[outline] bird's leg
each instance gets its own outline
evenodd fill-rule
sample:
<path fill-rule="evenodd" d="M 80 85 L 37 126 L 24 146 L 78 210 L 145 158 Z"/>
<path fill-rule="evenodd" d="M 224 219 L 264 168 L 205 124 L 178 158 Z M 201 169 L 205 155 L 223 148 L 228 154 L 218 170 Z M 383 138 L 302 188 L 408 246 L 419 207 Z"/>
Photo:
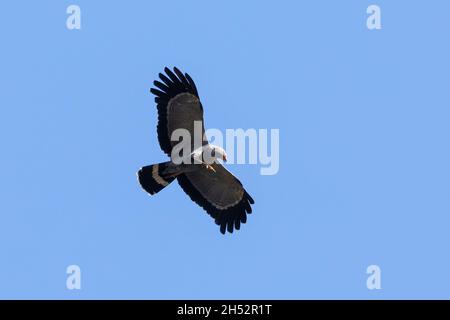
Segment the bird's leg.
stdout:
<path fill-rule="evenodd" d="M 204 163 L 206 167 L 206 169 L 215 173 L 216 173 L 216 170 L 210 165 L 206 163 Z"/>
<path fill-rule="evenodd" d="M 164 177 L 167 178 L 172 178 L 176 177 L 182 173 L 180 172 L 177 172 L 170 174 Z"/>
<path fill-rule="evenodd" d="M 165 178 L 174 178 L 183 173 L 183 166 L 174 164 L 172 161 L 165 169 L 162 173 L 162 177 Z"/>

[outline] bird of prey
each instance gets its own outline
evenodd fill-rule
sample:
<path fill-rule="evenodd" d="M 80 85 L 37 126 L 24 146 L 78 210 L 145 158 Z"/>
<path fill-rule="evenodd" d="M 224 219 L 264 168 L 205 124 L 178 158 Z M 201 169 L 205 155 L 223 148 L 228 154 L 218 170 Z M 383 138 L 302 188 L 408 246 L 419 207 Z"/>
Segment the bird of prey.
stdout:
<path fill-rule="evenodd" d="M 172 72 L 167 66 L 164 70 L 166 75 L 159 73 L 160 81 L 154 81 L 154 87 L 150 91 L 154 94 L 158 112 L 157 136 L 161 148 L 171 159 L 165 162 L 143 167 L 137 173 L 139 182 L 143 189 L 151 195 L 156 194 L 176 179 L 181 187 L 188 196 L 208 213 L 220 227 L 220 231 L 223 235 L 227 231 L 232 233 L 234 229 L 239 230 L 242 223 L 246 223 L 248 214 L 252 212 L 251 204 L 255 202 L 244 188 L 240 181 L 223 166 L 217 159 L 226 160 L 226 153 L 222 148 L 209 144 L 206 138 L 203 117 L 203 107 L 195 83 L 187 73 L 183 73 L 175 67 Z M 185 129 L 193 138 L 195 134 L 195 122 L 201 123 L 201 146 L 195 145 L 195 138 L 191 139 L 190 153 L 181 155 L 184 160 L 189 159 L 194 161 L 174 161 L 173 150 L 179 141 L 171 141 L 172 133 L 178 129 Z M 206 153 L 215 161 L 204 161 Z"/>

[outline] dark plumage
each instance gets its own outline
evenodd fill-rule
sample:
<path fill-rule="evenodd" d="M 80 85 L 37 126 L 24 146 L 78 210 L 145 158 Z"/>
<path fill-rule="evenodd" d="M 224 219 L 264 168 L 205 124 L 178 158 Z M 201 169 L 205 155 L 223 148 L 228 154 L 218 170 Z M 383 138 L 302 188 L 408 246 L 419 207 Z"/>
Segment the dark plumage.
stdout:
<path fill-rule="evenodd" d="M 138 180 L 144 190 L 151 194 L 155 194 L 176 179 L 181 187 L 189 196 L 195 202 L 200 206 L 212 217 L 222 233 L 228 232 L 232 233 L 234 229 L 239 230 L 241 225 L 247 221 L 247 215 L 252 212 L 251 204 L 255 202 L 244 188 L 239 180 L 235 177 L 219 163 L 184 164 L 178 165 L 170 161 L 141 168 L 138 173 Z M 179 142 L 170 140 L 171 135 L 174 130 L 181 128 L 188 130 L 194 137 L 194 121 L 202 121 L 202 143 L 204 148 L 211 148 L 215 157 L 226 159 L 225 151 L 221 148 L 208 144 L 204 132 L 203 109 L 195 83 L 187 73 L 183 73 L 175 67 L 172 72 L 169 68 L 164 68 L 166 75 L 159 73 L 160 81 L 154 81 L 154 87 L 150 91 L 154 94 L 158 112 L 158 119 L 157 130 L 158 140 L 162 150 L 171 158 L 172 148 Z M 196 150 L 192 138 L 191 152 Z"/>

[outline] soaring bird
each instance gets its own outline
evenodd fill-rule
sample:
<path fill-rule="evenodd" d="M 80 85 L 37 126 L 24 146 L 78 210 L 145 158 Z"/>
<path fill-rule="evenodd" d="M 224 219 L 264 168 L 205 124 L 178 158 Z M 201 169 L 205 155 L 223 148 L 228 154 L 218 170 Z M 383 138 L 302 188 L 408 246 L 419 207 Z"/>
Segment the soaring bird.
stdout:
<path fill-rule="evenodd" d="M 232 233 L 234 229 L 239 230 L 242 223 L 246 223 L 247 217 L 252 211 L 251 205 L 254 201 L 244 188 L 241 182 L 216 159 L 226 161 L 226 151 L 222 148 L 208 143 L 205 133 L 203 114 L 203 107 L 195 83 L 187 73 L 183 73 L 176 67 L 172 71 L 166 67 L 165 74 L 159 73 L 160 81 L 154 81 L 154 87 L 150 90 L 155 96 L 158 113 L 157 135 L 161 149 L 170 157 L 170 161 L 142 167 L 137 173 L 139 182 L 143 189 L 151 195 L 156 194 L 176 179 L 181 187 L 188 196 L 208 213 L 220 227 L 220 231 L 223 235 L 227 231 Z M 192 138 L 189 152 L 176 157 L 173 153 L 175 147 L 180 141 L 172 141 L 172 133 L 178 129 L 186 129 Z M 200 146 L 195 144 L 196 122 L 201 124 L 200 129 L 201 133 Z M 214 161 L 205 161 L 206 154 Z"/>

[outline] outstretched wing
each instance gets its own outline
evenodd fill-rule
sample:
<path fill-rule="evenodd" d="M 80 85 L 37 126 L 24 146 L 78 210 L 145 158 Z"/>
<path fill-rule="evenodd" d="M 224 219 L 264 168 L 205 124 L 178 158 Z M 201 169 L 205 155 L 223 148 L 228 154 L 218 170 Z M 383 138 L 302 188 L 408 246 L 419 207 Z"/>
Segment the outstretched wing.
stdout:
<path fill-rule="evenodd" d="M 197 166 L 200 168 L 191 172 L 186 172 L 178 177 L 178 181 L 183 190 L 189 195 L 192 200 L 205 209 L 210 216 L 215 219 L 216 224 L 220 225 L 220 230 L 223 235 L 227 229 L 231 234 L 234 228 L 239 231 L 241 223 L 246 223 L 248 214 L 252 212 L 251 204 L 255 202 L 242 186 L 241 182 L 224 167 L 221 164 L 215 163 L 212 165 L 216 172 L 211 171 L 202 166 Z"/>
<path fill-rule="evenodd" d="M 180 70 L 175 67 L 173 73 L 167 66 L 164 70 L 166 75 L 160 73 L 159 76 L 162 82 L 158 81 L 154 81 L 155 88 L 150 90 L 155 96 L 155 102 L 157 103 L 158 115 L 158 120 L 157 131 L 159 143 L 163 151 L 170 156 L 174 145 L 179 141 L 171 141 L 171 137 L 174 130 L 179 129 L 184 129 L 188 130 L 191 136 L 191 151 L 194 151 L 194 122 L 198 120 L 201 125 L 201 142 L 206 141 L 203 122 L 203 108 L 201 104 L 195 84 L 192 79 L 187 73 L 183 74 Z"/>

